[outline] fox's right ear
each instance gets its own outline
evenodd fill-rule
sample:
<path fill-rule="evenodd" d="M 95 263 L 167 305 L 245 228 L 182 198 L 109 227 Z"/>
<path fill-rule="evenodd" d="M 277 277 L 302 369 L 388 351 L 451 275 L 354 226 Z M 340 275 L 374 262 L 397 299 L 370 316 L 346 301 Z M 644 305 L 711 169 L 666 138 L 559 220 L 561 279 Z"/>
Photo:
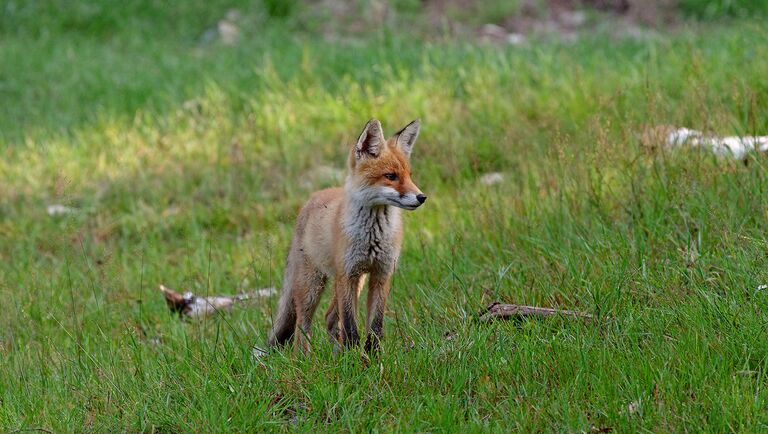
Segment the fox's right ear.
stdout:
<path fill-rule="evenodd" d="M 359 137 L 355 146 L 355 156 L 357 160 L 365 158 L 376 158 L 380 155 L 382 147 L 385 142 L 380 122 L 375 119 L 369 120 Z"/>
<path fill-rule="evenodd" d="M 411 154 L 412 149 L 420 130 L 420 120 L 416 119 L 410 123 L 401 130 L 395 134 L 395 142 L 409 159 Z"/>

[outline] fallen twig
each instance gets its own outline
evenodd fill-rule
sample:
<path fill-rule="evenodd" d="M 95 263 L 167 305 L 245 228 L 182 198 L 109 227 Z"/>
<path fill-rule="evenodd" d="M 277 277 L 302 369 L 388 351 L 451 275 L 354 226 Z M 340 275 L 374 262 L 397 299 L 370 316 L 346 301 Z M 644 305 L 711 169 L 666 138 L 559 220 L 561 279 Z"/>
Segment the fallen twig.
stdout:
<path fill-rule="evenodd" d="M 661 144 L 669 148 L 690 147 L 700 147 L 708 150 L 720 157 L 728 157 L 738 160 L 744 160 L 752 151 L 768 152 L 768 136 L 717 136 L 686 128 L 678 128 L 667 125 L 662 125 L 647 129 L 643 134 L 642 142 L 646 145 L 651 147 Z"/>
<path fill-rule="evenodd" d="M 493 302 L 486 307 L 479 315 L 481 321 L 491 321 L 497 319 L 508 319 L 528 317 L 546 317 L 559 315 L 568 316 L 575 318 L 588 319 L 592 319 L 593 315 L 582 312 L 549 308 L 511 304 L 506 304 L 498 302 Z"/>
<path fill-rule="evenodd" d="M 216 296 L 200 297 L 188 291 L 181 294 L 161 284 L 160 283 L 159 289 L 164 295 L 168 308 L 173 312 L 186 317 L 197 319 L 214 314 L 221 310 L 225 311 L 229 311 L 235 303 L 258 297 L 266 297 L 274 294 L 278 291 L 273 288 L 265 288 L 249 293 L 240 294 L 233 296 Z"/>

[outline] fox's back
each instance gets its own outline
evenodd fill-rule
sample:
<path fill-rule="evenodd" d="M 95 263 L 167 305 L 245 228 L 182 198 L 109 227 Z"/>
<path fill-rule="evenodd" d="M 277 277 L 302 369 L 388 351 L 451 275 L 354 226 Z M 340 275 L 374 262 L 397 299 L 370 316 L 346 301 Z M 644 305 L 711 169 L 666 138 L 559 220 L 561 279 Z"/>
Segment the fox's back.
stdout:
<path fill-rule="evenodd" d="M 313 193 L 302 209 L 297 220 L 297 229 L 301 229 L 301 245 L 302 251 L 315 266 L 328 276 L 334 276 L 333 265 L 335 248 L 339 241 L 340 231 L 341 210 L 344 199 L 344 189 L 339 187 L 322 190 Z"/>

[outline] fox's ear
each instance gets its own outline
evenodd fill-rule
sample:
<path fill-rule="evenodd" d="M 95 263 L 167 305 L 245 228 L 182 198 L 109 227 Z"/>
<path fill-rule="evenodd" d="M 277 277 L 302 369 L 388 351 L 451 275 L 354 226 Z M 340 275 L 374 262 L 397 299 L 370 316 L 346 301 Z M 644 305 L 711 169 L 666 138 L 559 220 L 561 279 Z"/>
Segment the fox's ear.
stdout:
<path fill-rule="evenodd" d="M 385 142 L 380 122 L 375 119 L 370 119 L 364 128 L 357 141 L 355 148 L 355 153 L 356 159 L 369 158 L 374 158 L 378 157 Z"/>
<path fill-rule="evenodd" d="M 407 157 L 410 157 L 413 145 L 415 142 L 420 130 L 420 120 L 416 119 L 410 123 L 401 130 L 395 134 L 394 138 L 396 143 Z"/>

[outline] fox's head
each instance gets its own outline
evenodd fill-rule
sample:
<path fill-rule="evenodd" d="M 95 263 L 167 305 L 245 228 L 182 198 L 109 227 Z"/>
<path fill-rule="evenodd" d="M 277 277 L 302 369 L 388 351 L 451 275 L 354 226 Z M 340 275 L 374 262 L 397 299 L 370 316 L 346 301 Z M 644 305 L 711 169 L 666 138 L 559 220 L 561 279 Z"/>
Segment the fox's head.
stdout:
<path fill-rule="evenodd" d="M 388 140 L 384 138 L 380 122 L 373 118 L 366 125 L 350 153 L 349 160 L 350 175 L 347 179 L 347 191 L 357 200 L 369 206 L 390 205 L 409 210 L 415 209 L 425 202 L 427 197 L 414 183 L 411 177 L 410 157 L 412 149 L 420 129 L 420 120 L 414 120 Z"/>

